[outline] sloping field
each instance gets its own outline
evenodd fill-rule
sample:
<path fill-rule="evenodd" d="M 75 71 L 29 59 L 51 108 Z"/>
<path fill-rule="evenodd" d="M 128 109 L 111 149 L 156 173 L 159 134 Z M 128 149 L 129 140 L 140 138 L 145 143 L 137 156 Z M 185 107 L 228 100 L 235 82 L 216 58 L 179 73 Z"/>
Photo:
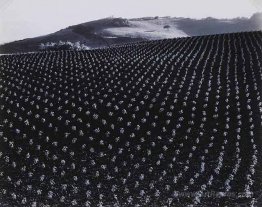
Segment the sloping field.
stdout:
<path fill-rule="evenodd" d="M 261 201 L 261 135 L 262 113 L 261 89 L 262 77 L 262 32 L 250 32 L 164 40 L 127 44 L 113 48 L 79 52 L 67 51 L 0 56 L 0 206 L 14 207 L 19 206 L 45 207 L 68 206 L 138 206 L 228 206 L 244 204 L 248 206 L 258 206 Z"/>

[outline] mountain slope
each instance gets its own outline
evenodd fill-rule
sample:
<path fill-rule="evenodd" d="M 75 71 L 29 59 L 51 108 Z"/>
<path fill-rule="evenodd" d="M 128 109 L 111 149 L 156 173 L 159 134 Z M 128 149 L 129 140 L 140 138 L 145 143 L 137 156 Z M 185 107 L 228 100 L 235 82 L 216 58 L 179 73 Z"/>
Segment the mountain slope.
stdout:
<path fill-rule="evenodd" d="M 258 13 L 249 18 L 239 18 L 228 20 L 226 19 L 222 20 L 211 18 L 207 18 L 198 20 L 186 18 L 156 17 L 149 17 L 132 19 L 114 18 L 107 18 L 71 26 L 51 34 L 34 38 L 30 38 L 5 44 L 0 46 L 0 53 L 8 53 L 25 52 L 38 51 L 41 43 L 65 41 L 75 42 L 79 41 L 87 46 L 91 48 L 106 47 L 111 45 L 138 41 L 160 39 L 181 37 L 216 34 L 224 33 L 259 30 L 262 28 L 260 22 L 262 22 L 262 13 Z"/>

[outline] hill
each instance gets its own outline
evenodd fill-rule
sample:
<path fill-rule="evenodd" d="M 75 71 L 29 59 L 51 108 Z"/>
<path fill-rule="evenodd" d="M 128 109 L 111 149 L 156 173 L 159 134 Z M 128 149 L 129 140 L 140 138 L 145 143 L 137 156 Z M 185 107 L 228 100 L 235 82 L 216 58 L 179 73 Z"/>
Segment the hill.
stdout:
<path fill-rule="evenodd" d="M 261 206 L 261 137 L 262 115 L 261 87 L 262 81 L 262 32 L 250 32 L 148 41 L 137 43 L 130 43 L 111 48 L 86 51 L 64 51 L 14 55 L 5 55 L 0 58 L 0 206 L 16 207 L 25 206 L 179 206 L 238 206 L 242 205 Z"/>
<path fill-rule="evenodd" d="M 132 19 L 114 18 L 107 18 L 71 26 L 51 34 L 39 37 L 22 40 L 0 45 L 0 53 L 4 54 L 20 52 L 26 52 L 39 51 L 41 43 L 65 41 L 69 41 L 73 43 L 78 42 L 78 41 L 90 48 L 106 47 L 118 44 L 148 40 L 193 36 L 216 34 L 233 32 L 254 31 L 262 29 L 262 25 L 260 24 L 262 15 L 261 13 L 257 13 L 250 18 L 222 19 L 207 18 L 198 20 L 186 18 L 160 17 L 148 17 Z"/>

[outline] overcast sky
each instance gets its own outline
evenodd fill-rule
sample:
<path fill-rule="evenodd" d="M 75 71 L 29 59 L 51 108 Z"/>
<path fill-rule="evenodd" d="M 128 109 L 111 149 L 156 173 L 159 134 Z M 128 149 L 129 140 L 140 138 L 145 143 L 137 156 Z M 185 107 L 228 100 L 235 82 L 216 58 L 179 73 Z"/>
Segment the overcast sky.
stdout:
<path fill-rule="evenodd" d="M 219 18 L 250 17 L 253 13 L 262 11 L 262 0 L 0 0 L 0 44 L 6 42 L 47 34 L 72 25 L 81 23 L 110 16 L 130 18 L 148 16 L 168 16 L 177 17 L 204 18 L 209 16 Z"/>

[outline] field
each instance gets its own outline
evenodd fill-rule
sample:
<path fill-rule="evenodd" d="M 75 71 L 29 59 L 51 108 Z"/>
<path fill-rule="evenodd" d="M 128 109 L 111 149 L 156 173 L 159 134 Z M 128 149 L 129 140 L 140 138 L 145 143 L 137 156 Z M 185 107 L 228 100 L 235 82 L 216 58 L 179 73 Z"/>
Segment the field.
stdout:
<path fill-rule="evenodd" d="M 75 206 L 79 207 L 108 206 L 237 206 L 241 204 L 248 206 L 261 206 L 262 172 L 261 162 L 262 90 L 262 32 L 248 32 L 150 41 L 131 43 L 106 49 L 99 49 L 87 51 L 64 51 L 0 56 L 0 207 L 28 206 L 37 207 Z"/>

